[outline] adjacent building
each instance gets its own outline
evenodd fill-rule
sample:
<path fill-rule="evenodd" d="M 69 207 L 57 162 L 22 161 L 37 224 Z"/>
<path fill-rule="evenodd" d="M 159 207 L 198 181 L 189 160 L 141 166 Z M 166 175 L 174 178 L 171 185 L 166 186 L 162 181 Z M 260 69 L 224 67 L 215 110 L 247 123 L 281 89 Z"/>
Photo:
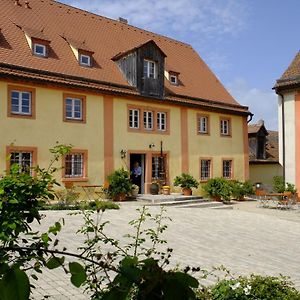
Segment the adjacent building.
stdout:
<path fill-rule="evenodd" d="M 249 179 L 253 184 L 258 183 L 263 184 L 264 188 L 268 190 L 272 190 L 274 176 L 283 176 L 283 171 L 282 167 L 279 162 L 278 139 L 278 132 L 276 131 L 267 130 L 264 125 L 264 121 L 260 120 L 257 124 L 252 124 L 248 125 L 249 153 Z"/>
<path fill-rule="evenodd" d="M 73 151 L 59 162 L 63 168 L 57 179 L 62 182 L 74 182 L 78 184 L 102 184 L 108 174 L 120 167 L 131 169 L 134 163 L 138 161 L 142 169 L 142 192 L 147 192 L 152 180 L 160 180 L 166 183 L 172 183 L 174 177 L 185 171 L 205 183 L 210 177 L 221 176 L 230 179 L 244 180 L 248 178 L 248 154 L 247 119 L 250 114 L 247 107 L 241 106 L 229 93 L 192 47 L 185 43 L 131 26 L 123 19 L 113 20 L 50 0 L 3 0 L 1 4 L 0 23 L 0 169 L 4 170 L 16 162 L 25 167 L 36 165 L 47 166 L 51 156 L 48 149 L 59 143 L 73 145 Z"/>
<path fill-rule="evenodd" d="M 278 96 L 278 108 L 279 130 L 279 144 L 280 162 L 283 166 L 283 172 L 286 182 L 295 184 L 299 192 L 300 188 L 300 51 L 297 54 L 281 77 L 277 81 L 274 88 Z"/>

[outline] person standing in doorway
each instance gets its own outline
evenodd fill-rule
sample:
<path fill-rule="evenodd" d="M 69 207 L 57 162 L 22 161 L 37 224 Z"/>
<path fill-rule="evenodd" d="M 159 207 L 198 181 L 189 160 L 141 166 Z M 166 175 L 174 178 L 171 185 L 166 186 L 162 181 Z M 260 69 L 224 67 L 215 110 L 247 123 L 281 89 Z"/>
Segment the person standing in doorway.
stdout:
<path fill-rule="evenodd" d="M 138 186 L 139 187 L 139 191 L 141 191 L 141 179 L 142 171 L 141 167 L 138 162 L 135 162 L 133 165 L 133 169 L 131 173 L 132 183 Z"/>

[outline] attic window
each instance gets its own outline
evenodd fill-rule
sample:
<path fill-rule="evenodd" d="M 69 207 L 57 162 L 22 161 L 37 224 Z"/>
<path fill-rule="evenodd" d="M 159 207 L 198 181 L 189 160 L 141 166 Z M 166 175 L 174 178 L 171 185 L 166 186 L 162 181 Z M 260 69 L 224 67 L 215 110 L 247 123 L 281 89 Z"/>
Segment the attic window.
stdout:
<path fill-rule="evenodd" d="M 38 43 L 33 43 L 33 51 L 34 55 L 45 57 L 47 56 L 47 49 L 46 45 Z"/>
<path fill-rule="evenodd" d="M 86 54 L 79 54 L 79 61 L 80 65 L 90 67 L 91 65 L 91 56 Z"/>
<path fill-rule="evenodd" d="M 170 75 L 170 83 L 173 85 L 177 85 L 178 83 L 178 79 L 177 75 Z"/>
<path fill-rule="evenodd" d="M 151 60 L 146 60 L 145 58 L 144 63 L 144 70 L 143 75 L 144 73 L 144 78 L 151 78 L 155 79 L 156 77 L 156 64 L 155 62 Z"/>

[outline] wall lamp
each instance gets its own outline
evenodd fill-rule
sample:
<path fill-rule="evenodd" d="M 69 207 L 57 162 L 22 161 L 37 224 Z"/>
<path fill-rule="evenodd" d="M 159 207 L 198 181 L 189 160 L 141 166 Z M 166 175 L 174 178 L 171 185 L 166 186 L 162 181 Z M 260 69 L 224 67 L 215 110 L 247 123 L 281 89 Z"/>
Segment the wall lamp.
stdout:
<path fill-rule="evenodd" d="M 155 147 L 155 145 L 156 144 L 152 143 L 150 144 L 149 145 L 150 150 L 151 149 Z"/>
<path fill-rule="evenodd" d="M 127 151 L 123 149 L 120 151 L 120 154 L 122 159 L 126 157 Z"/>

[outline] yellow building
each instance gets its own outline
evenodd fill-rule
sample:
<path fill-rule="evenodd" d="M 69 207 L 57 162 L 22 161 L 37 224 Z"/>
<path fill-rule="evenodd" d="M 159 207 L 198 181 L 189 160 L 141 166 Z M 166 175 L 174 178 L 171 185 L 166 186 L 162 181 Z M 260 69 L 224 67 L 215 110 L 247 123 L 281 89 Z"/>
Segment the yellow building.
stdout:
<path fill-rule="evenodd" d="M 50 0 L 31 0 L 29 5 L 22 1 L 4 0 L 1 5 L 0 32 L 0 169 L 5 170 L 12 163 L 18 163 L 25 167 L 37 164 L 47 166 L 51 156 L 48 150 L 57 143 L 73 145 L 72 153 L 62 159 L 62 172 L 56 176 L 59 181 L 80 184 L 102 184 L 107 175 L 115 169 L 122 167 L 132 169 L 135 162 L 139 162 L 141 169 L 141 192 L 147 192 L 152 181 L 158 179 L 171 184 L 175 176 L 183 172 L 189 173 L 203 182 L 212 177 L 222 176 L 229 179 L 248 180 L 248 149 L 247 126 L 248 108 L 240 105 L 235 101 L 190 45 L 128 25 L 124 20 L 116 21 L 99 16 Z M 5 159 L 10 153 L 10 160 Z"/>

